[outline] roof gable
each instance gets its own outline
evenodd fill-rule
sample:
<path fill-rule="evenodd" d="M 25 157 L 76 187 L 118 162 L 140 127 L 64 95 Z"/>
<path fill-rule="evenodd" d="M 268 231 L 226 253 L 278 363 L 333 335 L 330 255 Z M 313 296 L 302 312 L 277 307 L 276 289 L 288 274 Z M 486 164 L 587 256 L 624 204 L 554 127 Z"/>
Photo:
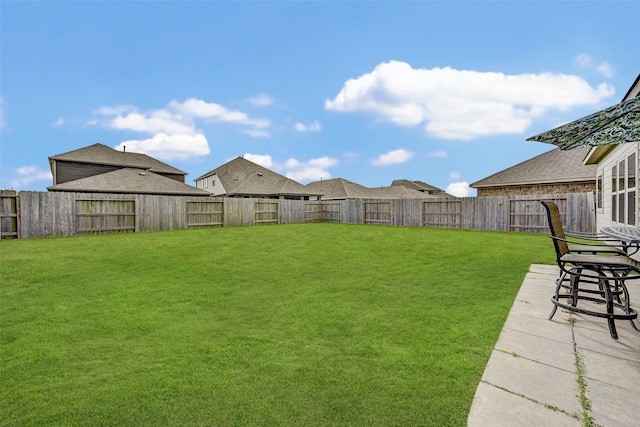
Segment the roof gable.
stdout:
<path fill-rule="evenodd" d="M 391 186 L 402 186 L 414 189 L 418 191 L 425 191 L 433 194 L 443 192 L 441 193 L 445 193 L 443 190 L 421 181 L 414 181 L 403 179 L 398 180 L 393 180 Z"/>
<path fill-rule="evenodd" d="M 585 165 L 584 161 L 590 147 L 585 147 L 571 150 L 562 150 L 558 148 L 549 151 L 511 167 L 471 184 L 470 187 L 474 188 L 515 185 L 570 182 L 596 180 L 597 165 Z"/>
<path fill-rule="evenodd" d="M 187 175 L 187 173 L 151 157 L 145 154 L 121 151 L 116 150 L 103 144 L 97 143 L 92 145 L 75 150 L 49 157 L 49 160 L 86 163 L 104 164 L 125 167 L 131 167 L 143 169 L 147 169 L 153 172 L 169 174 Z"/>
<path fill-rule="evenodd" d="M 369 197 L 369 188 L 363 186 L 341 178 L 337 178 L 333 179 L 325 180 L 309 183 L 306 187 L 311 190 L 321 194 L 323 199 L 360 199 Z"/>
<path fill-rule="evenodd" d="M 50 191 L 63 191 L 109 193 L 150 194 L 185 195 L 191 195 L 210 196 L 211 194 L 203 190 L 195 188 L 183 183 L 162 175 L 156 174 L 145 169 L 127 168 L 123 168 L 117 170 L 56 185 L 46 188 Z"/>
<path fill-rule="evenodd" d="M 241 157 L 238 157 L 215 169 L 210 171 L 196 179 L 196 181 L 210 176 L 215 175 L 225 189 L 227 195 L 265 195 L 280 195 L 303 196 L 318 195 L 303 185 L 289 178 L 283 176 L 266 168 Z"/>

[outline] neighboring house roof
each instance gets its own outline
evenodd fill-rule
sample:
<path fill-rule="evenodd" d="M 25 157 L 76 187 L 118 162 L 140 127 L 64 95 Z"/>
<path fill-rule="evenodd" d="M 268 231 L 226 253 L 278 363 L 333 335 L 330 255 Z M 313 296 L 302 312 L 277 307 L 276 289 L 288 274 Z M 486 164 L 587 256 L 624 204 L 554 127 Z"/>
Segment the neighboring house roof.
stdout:
<path fill-rule="evenodd" d="M 311 191 L 313 191 L 322 195 L 322 199 L 327 200 L 358 199 L 370 198 L 369 188 L 363 186 L 341 178 L 331 179 L 318 181 L 307 184 L 306 187 Z"/>
<path fill-rule="evenodd" d="M 369 197 L 379 199 L 433 199 L 438 198 L 438 196 L 427 193 L 403 186 L 399 185 L 394 186 L 373 188 L 369 188 Z"/>
<path fill-rule="evenodd" d="M 398 180 L 393 180 L 391 186 L 404 186 L 408 188 L 412 188 L 419 191 L 429 192 L 431 193 L 444 192 L 443 190 L 436 187 L 430 185 L 421 181 L 414 181 L 403 179 Z"/>
<path fill-rule="evenodd" d="M 421 181 L 413 181 L 404 179 L 392 181 L 391 186 L 402 186 L 416 190 L 421 192 L 425 192 L 431 194 L 440 198 L 447 197 L 456 198 L 443 190 L 439 188 L 433 186 Z"/>
<path fill-rule="evenodd" d="M 61 154 L 49 157 L 51 167 L 53 167 L 52 160 L 82 163 L 103 164 L 108 165 L 146 169 L 157 173 L 187 175 L 187 173 L 164 163 L 145 154 L 121 151 L 116 150 L 97 142 L 96 144 Z"/>
<path fill-rule="evenodd" d="M 215 175 L 226 191 L 225 196 L 239 196 L 243 195 L 256 196 L 316 196 L 320 194 L 311 191 L 303 185 L 289 178 L 283 176 L 266 168 L 241 157 L 237 157 L 223 165 L 200 176 L 195 181 Z"/>
<path fill-rule="evenodd" d="M 595 181 L 597 165 L 584 165 L 585 157 L 589 151 L 589 147 L 569 150 L 554 149 L 483 179 L 471 184 L 471 188 L 496 187 L 515 185 L 546 184 L 555 183 L 585 181 Z"/>
<path fill-rule="evenodd" d="M 367 199 L 416 199 L 435 198 L 439 196 L 433 195 L 400 185 L 396 185 L 388 187 L 369 188 L 341 178 L 331 179 L 308 183 L 306 187 L 322 194 L 322 200 Z"/>
<path fill-rule="evenodd" d="M 145 169 L 127 168 L 123 168 L 117 170 L 48 187 L 46 188 L 50 191 L 90 192 L 109 193 L 150 194 L 180 195 L 211 196 L 208 192 L 193 187 L 162 175 L 156 174 Z"/>

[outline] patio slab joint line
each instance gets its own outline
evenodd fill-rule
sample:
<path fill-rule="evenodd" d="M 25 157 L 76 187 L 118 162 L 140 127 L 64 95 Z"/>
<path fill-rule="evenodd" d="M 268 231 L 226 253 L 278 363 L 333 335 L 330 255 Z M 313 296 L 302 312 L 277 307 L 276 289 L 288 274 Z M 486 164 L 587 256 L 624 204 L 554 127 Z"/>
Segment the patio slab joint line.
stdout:
<path fill-rule="evenodd" d="M 560 413 L 564 414 L 576 420 L 583 421 L 580 415 L 576 413 L 571 413 L 558 407 L 554 405 L 538 401 L 536 399 L 514 391 L 499 385 L 489 382 L 485 380 L 481 380 L 481 382 L 493 387 L 511 394 L 515 396 L 523 398 L 534 403 L 534 404 L 541 405 L 547 409 Z M 593 424 L 592 427 L 596 427 Z"/>
<path fill-rule="evenodd" d="M 536 363 L 540 365 L 548 366 L 565 372 L 573 373 L 574 372 L 551 364 L 542 362 L 536 359 L 532 359 L 521 355 L 514 351 L 510 351 L 497 348 L 494 348 L 494 350 L 508 355 L 530 361 Z M 574 344 L 574 349 L 575 347 L 575 342 Z"/>
<path fill-rule="evenodd" d="M 576 380 L 579 392 L 579 396 L 578 397 L 583 411 L 582 418 L 585 427 L 594 427 L 598 425 L 590 415 L 591 403 L 587 395 L 587 381 L 583 374 L 583 367 L 582 358 L 579 352 L 574 331 L 575 323 L 575 318 L 570 314 L 570 321 L 573 343 L 573 349 L 575 360 L 576 376 Z"/>

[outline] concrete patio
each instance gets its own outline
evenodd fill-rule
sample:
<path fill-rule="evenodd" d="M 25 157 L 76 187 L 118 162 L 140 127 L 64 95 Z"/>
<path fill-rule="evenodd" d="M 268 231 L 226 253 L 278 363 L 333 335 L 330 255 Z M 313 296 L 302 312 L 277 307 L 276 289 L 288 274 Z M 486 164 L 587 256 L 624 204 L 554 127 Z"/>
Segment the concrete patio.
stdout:
<path fill-rule="evenodd" d="M 476 392 L 468 420 L 469 427 L 502 426 L 591 426 L 616 427 L 640 425 L 640 332 L 634 330 L 628 321 L 615 321 L 619 339 L 614 341 L 610 336 L 606 319 L 570 313 L 559 308 L 552 321 L 547 318 L 553 306 L 550 300 L 555 288 L 554 282 L 559 272 L 558 266 L 532 265 L 515 300 Z M 639 309 L 640 285 L 633 281 L 628 285 L 632 307 Z"/>

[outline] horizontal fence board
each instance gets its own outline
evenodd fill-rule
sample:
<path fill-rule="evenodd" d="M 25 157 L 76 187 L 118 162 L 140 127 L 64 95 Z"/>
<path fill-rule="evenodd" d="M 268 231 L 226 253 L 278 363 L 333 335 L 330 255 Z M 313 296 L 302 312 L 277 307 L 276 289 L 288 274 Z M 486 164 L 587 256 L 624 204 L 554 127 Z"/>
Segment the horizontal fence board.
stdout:
<path fill-rule="evenodd" d="M 545 211 L 539 201 L 545 199 L 557 201 L 567 230 L 587 232 L 596 232 L 595 200 L 592 193 L 577 193 L 519 196 L 496 196 L 449 199 L 340 200 L 314 201 L 276 199 L 228 198 L 213 197 L 54 192 L 23 192 L 3 198 L 0 207 L 3 237 L 19 237 L 24 238 L 70 236 L 80 233 L 96 232 L 177 230 L 195 227 L 226 227 L 313 222 L 337 222 L 353 224 L 381 224 L 397 226 L 452 228 L 548 233 Z"/>

